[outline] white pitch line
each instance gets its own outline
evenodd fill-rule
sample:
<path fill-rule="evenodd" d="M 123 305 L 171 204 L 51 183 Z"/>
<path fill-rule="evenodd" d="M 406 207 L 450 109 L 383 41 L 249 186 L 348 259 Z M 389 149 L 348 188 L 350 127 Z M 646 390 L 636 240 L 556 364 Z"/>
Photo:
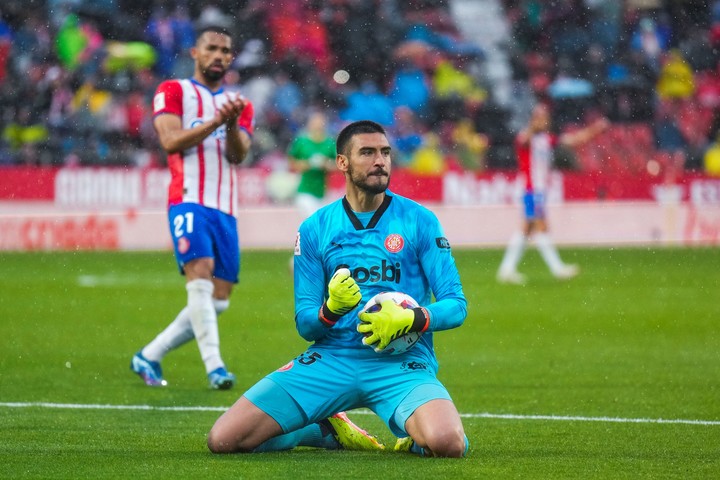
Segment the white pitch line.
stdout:
<path fill-rule="evenodd" d="M 42 402 L 0 402 L 0 407 L 15 408 L 30 408 L 67 409 L 90 410 L 131 410 L 154 411 L 218 411 L 222 412 L 226 411 L 228 407 L 193 406 L 175 407 L 170 407 L 146 405 L 121 405 L 99 404 L 70 404 Z"/>
<path fill-rule="evenodd" d="M 682 424 L 712 426 L 720 426 L 720 421 L 714 420 L 670 419 L 603 417 L 569 416 L 553 415 L 527 415 L 480 413 L 463 413 L 459 415 L 464 418 L 474 418 L 516 420 L 562 421 L 573 422 L 635 423 L 644 424 Z M 39 402 L 0 402 L 0 407 L 13 408 L 45 408 L 91 410 L 129 410 L 186 412 L 190 411 L 209 412 L 225 412 L 229 407 L 193 406 L 175 406 L 128 405 L 94 404 L 74 404 Z M 368 415 L 374 413 L 365 409 L 352 411 L 356 414 Z"/>
<path fill-rule="evenodd" d="M 593 422 L 622 423 L 639 423 L 662 424 L 684 424 L 714 426 L 720 426 L 720 421 L 710 420 L 671 419 L 633 418 L 609 417 L 562 416 L 556 415 L 527 415 L 505 414 L 477 413 L 479 414 L 461 414 L 461 417 L 472 418 L 485 418 L 498 419 L 521 420 L 537 420 L 560 421 Z"/>
<path fill-rule="evenodd" d="M 122 275 L 106 274 L 104 275 L 79 275 L 77 278 L 77 284 L 82 287 L 86 287 L 90 288 L 99 287 L 145 286 L 154 287 L 169 285 L 178 282 L 168 275 L 151 277 L 143 276 L 139 277 L 135 275 Z"/>

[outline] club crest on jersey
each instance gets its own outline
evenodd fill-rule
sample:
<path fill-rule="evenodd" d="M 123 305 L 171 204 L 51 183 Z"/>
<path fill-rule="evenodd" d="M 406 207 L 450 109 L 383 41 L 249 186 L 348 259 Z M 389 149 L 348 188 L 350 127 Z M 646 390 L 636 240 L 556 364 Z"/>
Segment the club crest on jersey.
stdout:
<path fill-rule="evenodd" d="M 190 248 L 190 241 L 185 237 L 180 237 L 178 240 L 177 247 L 178 251 L 180 254 L 184 254 L 188 252 Z"/>
<path fill-rule="evenodd" d="M 385 240 L 384 244 L 386 249 L 391 253 L 396 253 L 402 250 L 404 246 L 404 240 L 401 235 L 397 234 L 390 234 Z"/>

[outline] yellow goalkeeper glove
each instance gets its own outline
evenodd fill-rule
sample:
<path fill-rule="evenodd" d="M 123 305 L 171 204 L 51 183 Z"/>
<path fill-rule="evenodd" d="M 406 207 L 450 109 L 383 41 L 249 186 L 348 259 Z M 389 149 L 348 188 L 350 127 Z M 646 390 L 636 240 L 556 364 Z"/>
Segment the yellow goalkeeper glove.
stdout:
<path fill-rule="evenodd" d="M 346 268 L 340 268 L 335 272 L 328 285 L 328 298 L 325 303 L 321 306 L 319 313 L 319 318 L 322 323 L 329 327 L 331 327 L 344 315 L 356 307 L 362 299 L 359 287 L 351 274 L 350 270 Z"/>
<path fill-rule="evenodd" d="M 419 307 L 409 309 L 403 308 L 390 298 L 380 303 L 381 309 L 375 313 L 362 312 L 358 315 L 361 322 L 357 327 L 357 331 L 365 335 L 362 342 L 366 345 L 378 344 L 374 347 L 377 352 L 384 350 L 390 342 L 409 332 L 425 332 L 429 325 L 429 316 L 426 309 Z"/>

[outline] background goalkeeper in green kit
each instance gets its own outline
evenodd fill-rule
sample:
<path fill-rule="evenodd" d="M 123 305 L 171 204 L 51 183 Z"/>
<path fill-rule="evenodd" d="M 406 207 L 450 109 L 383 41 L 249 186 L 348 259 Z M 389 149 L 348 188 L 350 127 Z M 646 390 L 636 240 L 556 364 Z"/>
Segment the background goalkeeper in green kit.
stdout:
<path fill-rule="evenodd" d="M 310 113 L 304 129 L 290 144 L 287 152 L 291 170 L 301 175 L 295 198 L 295 203 L 305 219 L 321 207 L 326 193 L 327 177 L 328 172 L 335 169 L 335 140 L 327 133 L 327 118 L 324 113 L 317 111 Z"/>

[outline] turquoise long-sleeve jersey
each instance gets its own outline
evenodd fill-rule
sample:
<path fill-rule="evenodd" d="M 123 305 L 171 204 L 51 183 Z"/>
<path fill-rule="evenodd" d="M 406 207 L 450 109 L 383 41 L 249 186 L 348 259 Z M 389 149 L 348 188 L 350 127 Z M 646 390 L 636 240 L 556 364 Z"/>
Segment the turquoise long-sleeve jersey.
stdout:
<path fill-rule="evenodd" d="M 354 213 L 346 199 L 342 198 L 319 210 L 301 224 L 296 240 L 294 263 L 295 320 L 297 329 L 302 337 L 318 346 L 326 346 L 338 349 L 363 349 L 372 352 L 370 348 L 362 344 L 362 335 L 355 330 L 359 322 L 358 314 L 365 303 L 376 294 L 386 291 L 398 291 L 410 295 L 429 312 L 430 320 L 428 329 L 413 350 L 423 348 L 434 358 L 432 332 L 458 327 L 464 322 L 467 312 L 467 304 L 449 243 L 436 216 L 428 209 L 411 200 L 387 191 L 384 201 L 377 211 L 368 213 Z M 318 311 L 327 297 L 327 285 L 334 272 L 343 266 L 349 269 L 360 288 L 362 299 L 358 307 L 346 314 L 332 327 L 328 327 L 319 320 Z"/>

